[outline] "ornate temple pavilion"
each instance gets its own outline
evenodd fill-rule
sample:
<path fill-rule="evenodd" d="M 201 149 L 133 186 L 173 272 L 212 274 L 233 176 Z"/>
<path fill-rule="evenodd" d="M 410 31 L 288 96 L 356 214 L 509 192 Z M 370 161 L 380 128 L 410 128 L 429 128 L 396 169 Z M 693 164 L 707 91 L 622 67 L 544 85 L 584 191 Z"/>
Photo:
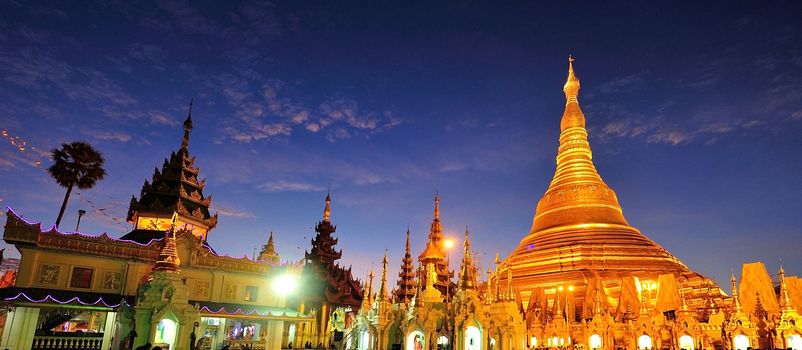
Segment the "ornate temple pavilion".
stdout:
<path fill-rule="evenodd" d="M 9 208 L 3 238 L 19 250 L 21 257 L 15 285 L 0 290 L 3 305 L 9 309 L 0 347 L 12 350 L 46 349 L 127 350 L 148 343 L 171 349 L 218 350 L 224 345 L 277 350 L 301 338 L 300 328 L 311 329 L 315 317 L 286 306 L 286 297 L 270 287 L 270 281 L 299 269 L 293 265 L 280 265 L 272 234 L 257 257 L 235 258 L 217 254 L 207 243 L 207 238 L 217 222 L 217 215 L 210 215 L 211 197 L 204 196 L 205 181 L 198 179 L 199 172 L 189 151 L 189 136 L 193 127 L 191 111 L 185 122 L 181 145 L 143 185 L 139 198 L 132 198 L 127 217 L 134 229 L 120 238 L 63 232 L 55 228 L 44 229 L 40 223 L 30 222 Z"/>

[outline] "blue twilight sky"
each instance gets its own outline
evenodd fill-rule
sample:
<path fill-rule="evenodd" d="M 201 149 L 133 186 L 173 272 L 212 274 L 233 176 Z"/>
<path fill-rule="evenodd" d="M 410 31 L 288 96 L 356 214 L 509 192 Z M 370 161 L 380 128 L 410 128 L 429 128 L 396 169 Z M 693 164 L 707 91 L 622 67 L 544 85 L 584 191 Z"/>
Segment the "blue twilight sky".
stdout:
<path fill-rule="evenodd" d="M 467 225 L 485 268 L 496 251 L 506 256 L 529 231 L 536 204 L 553 176 L 568 54 L 573 53 L 596 166 L 607 183 L 616 190 L 629 222 L 696 270 L 721 280 L 742 263 L 763 260 L 773 275 L 782 259 L 789 274 L 802 275 L 802 27 L 800 2 L 625 2 L 446 2 L 324 1 L 252 2 L 172 1 L 28 2 L 11 0 L 0 3 L 0 126 L 8 134 L 0 144 L 0 199 L 29 219 L 53 224 L 64 193 L 45 172 L 48 150 L 70 140 L 88 140 L 106 155 L 108 177 L 95 188 L 72 196 L 63 227 L 73 229 L 78 208 L 88 209 L 81 231 L 119 236 L 131 228 L 123 222 L 129 198 L 179 144 L 188 101 L 194 96 L 194 128 L 190 144 L 221 220 L 208 240 L 220 252 L 236 256 L 251 255 L 273 229 L 283 259 L 299 260 L 313 235 L 312 227 L 321 217 L 326 189 L 331 182 L 333 213 L 345 265 L 353 264 L 361 277 L 388 247 L 392 277 L 399 268 L 407 225 L 412 231 L 414 255 L 422 251 L 431 218 L 434 191 L 440 191 L 446 234 L 459 238 Z"/>

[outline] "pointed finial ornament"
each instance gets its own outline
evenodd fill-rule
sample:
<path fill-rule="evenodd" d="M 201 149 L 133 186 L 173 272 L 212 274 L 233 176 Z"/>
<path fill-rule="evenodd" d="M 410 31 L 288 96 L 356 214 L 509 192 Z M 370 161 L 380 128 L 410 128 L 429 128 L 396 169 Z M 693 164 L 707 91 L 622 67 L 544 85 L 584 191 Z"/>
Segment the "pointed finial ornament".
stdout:
<path fill-rule="evenodd" d="M 492 273 L 490 268 L 488 266 L 487 271 L 487 289 L 486 294 L 487 292 L 486 298 L 487 304 L 492 303 L 494 297 L 492 291 L 493 291 L 492 278 Z"/>
<path fill-rule="evenodd" d="M 779 271 L 778 276 L 780 284 L 780 306 L 782 311 L 789 311 L 794 309 L 793 303 L 788 293 L 787 285 L 785 279 L 785 274 L 783 266 L 781 264 Z"/>
<path fill-rule="evenodd" d="M 326 222 L 330 222 L 330 215 L 331 209 L 330 204 L 331 202 L 330 193 L 327 193 L 327 195 L 325 199 L 325 205 L 323 217 L 323 221 Z"/>
<path fill-rule="evenodd" d="M 408 225 L 406 232 L 406 242 L 405 247 L 407 255 L 408 253 L 409 255 L 411 250 L 410 247 L 410 230 Z"/>
<path fill-rule="evenodd" d="M 439 193 L 440 192 L 436 191 L 435 200 L 434 215 L 434 219 L 439 220 L 440 218 L 439 196 Z"/>
<path fill-rule="evenodd" d="M 190 131 L 193 129 L 192 115 L 192 109 L 194 98 L 192 98 L 189 104 L 189 108 L 188 115 L 186 119 L 183 124 L 184 131 L 184 135 L 182 141 L 181 148 L 184 149 L 188 148 L 189 136 Z"/>
<path fill-rule="evenodd" d="M 574 58 L 569 54 L 569 67 L 568 76 L 566 82 L 564 86 L 564 92 L 566 96 L 566 105 L 573 103 L 578 103 L 577 97 L 580 87 L 580 83 L 575 74 L 573 66 Z"/>
<path fill-rule="evenodd" d="M 464 245 L 463 259 L 461 263 L 460 273 L 459 278 L 459 289 L 463 291 L 470 289 L 474 289 L 475 285 L 475 276 L 473 262 L 470 254 L 470 248 L 469 233 L 467 225 L 466 227 Z"/>
<path fill-rule="evenodd" d="M 731 280 L 730 278 L 731 284 L 732 296 L 736 312 L 740 312 L 742 311 L 741 306 L 738 295 L 736 285 L 736 279 L 733 271 L 732 270 L 731 275 Z"/>
<path fill-rule="evenodd" d="M 386 284 L 387 278 L 388 262 L 388 258 L 387 254 L 389 250 L 385 249 L 385 255 L 384 253 L 382 272 L 381 283 L 380 288 L 378 293 L 378 297 L 379 301 L 386 301 L 388 296 Z"/>

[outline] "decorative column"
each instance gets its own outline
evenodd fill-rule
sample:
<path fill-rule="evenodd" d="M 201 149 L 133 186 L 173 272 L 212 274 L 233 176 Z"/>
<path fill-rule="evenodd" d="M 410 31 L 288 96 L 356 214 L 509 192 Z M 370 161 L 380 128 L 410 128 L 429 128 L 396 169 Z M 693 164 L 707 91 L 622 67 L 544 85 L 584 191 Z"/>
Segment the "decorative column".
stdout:
<path fill-rule="evenodd" d="M 117 312 L 107 312 L 106 314 L 105 323 L 103 327 L 103 338 L 101 346 L 101 349 L 111 349 L 111 341 L 113 337 L 114 339 L 116 321 L 117 317 Z"/>
<path fill-rule="evenodd" d="M 6 315 L 6 323 L 0 345 L 3 349 L 14 350 L 28 350 L 32 348 L 33 343 L 34 333 L 37 327 L 40 309 L 31 307 L 22 307 L 16 306 Z"/>

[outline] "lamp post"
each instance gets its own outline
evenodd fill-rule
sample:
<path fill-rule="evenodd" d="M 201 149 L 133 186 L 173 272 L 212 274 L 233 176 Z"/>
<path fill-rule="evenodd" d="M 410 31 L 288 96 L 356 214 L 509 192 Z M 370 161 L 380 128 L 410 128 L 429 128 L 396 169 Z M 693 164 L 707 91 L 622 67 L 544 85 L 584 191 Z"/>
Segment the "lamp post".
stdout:
<path fill-rule="evenodd" d="M 82 216 L 86 214 L 86 210 L 80 209 L 78 211 L 78 218 L 75 231 L 78 232 L 79 227 Z"/>

